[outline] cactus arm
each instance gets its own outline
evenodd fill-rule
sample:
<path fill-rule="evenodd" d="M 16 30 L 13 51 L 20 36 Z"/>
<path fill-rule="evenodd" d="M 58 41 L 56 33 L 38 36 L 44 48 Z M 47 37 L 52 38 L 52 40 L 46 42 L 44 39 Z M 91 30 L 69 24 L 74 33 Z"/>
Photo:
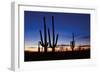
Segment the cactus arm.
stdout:
<path fill-rule="evenodd" d="M 51 43 L 50 32 L 49 27 L 48 30 L 48 34 L 49 44 L 51 47 Z"/>
<path fill-rule="evenodd" d="M 43 42 L 42 33 L 40 29 L 40 35 L 41 43 L 40 41 L 41 45 Z"/>
<path fill-rule="evenodd" d="M 57 33 L 55 45 L 57 45 L 58 38 L 58 34 Z"/>
<path fill-rule="evenodd" d="M 46 29 L 46 25 L 45 16 L 44 19 L 44 43 L 47 44 L 47 38 Z"/>
<path fill-rule="evenodd" d="M 44 48 L 44 42 L 43 44 L 40 40 L 41 47 L 42 45 Z"/>

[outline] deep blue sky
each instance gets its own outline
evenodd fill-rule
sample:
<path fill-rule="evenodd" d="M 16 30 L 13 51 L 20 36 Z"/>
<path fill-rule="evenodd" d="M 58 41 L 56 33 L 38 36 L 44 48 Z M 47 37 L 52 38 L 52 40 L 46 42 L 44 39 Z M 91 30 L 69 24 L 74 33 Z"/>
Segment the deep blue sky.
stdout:
<path fill-rule="evenodd" d="M 44 24 L 43 19 L 44 15 L 46 18 L 46 22 L 47 28 L 50 28 L 50 32 L 52 36 L 52 16 L 54 16 L 55 33 L 56 34 L 58 33 L 59 35 L 58 40 L 58 44 L 70 44 L 70 42 L 72 39 L 72 33 L 76 34 L 75 35 L 75 40 L 77 44 L 89 44 L 90 42 L 90 14 L 82 14 L 76 13 L 78 14 L 74 13 L 61 13 L 41 12 L 28 11 L 24 11 L 24 33 L 25 45 L 27 46 L 32 45 L 30 46 L 37 45 L 39 40 L 40 40 L 40 37 L 39 30 L 43 31 L 42 32 L 42 37 L 44 33 L 43 28 Z"/>

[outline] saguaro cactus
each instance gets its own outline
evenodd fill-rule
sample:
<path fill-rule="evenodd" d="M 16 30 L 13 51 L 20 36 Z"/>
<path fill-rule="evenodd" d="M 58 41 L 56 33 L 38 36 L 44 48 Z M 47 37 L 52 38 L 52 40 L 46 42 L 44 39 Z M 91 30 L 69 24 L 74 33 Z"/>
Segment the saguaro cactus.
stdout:
<path fill-rule="evenodd" d="M 74 37 L 74 33 L 72 33 L 72 42 L 71 40 L 70 44 L 72 51 L 74 51 L 75 43 Z"/>
<path fill-rule="evenodd" d="M 46 24 L 45 17 L 43 18 L 44 24 L 44 41 L 43 43 L 42 33 L 40 29 L 40 39 L 41 39 L 40 43 L 42 47 L 44 47 L 45 52 L 47 52 L 47 45 L 48 47 L 47 39 L 46 26 Z"/>
<path fill-rule="evenodd" d="M 57 44 L 58 38 L 58 33 L 56 36 L 56 42 L 55 39 L 55 34 L 54 21 L 54 16 L 52 16 L 52 45 L 51 43 L 50 30 L 48 27 L 48 33 L 49 43 L 49 47 L 51 47 L 53 52 L 55 51 L 55 48 Z"/>

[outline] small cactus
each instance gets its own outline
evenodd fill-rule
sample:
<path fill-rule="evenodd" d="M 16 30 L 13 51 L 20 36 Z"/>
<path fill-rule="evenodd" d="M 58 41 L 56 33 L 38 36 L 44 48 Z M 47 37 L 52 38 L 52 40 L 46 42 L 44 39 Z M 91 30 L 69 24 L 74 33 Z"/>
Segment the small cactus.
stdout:
<path fill-rule="evenodd" d="M 72 35 L 72 42 L 71 40 L 70 44 L 72 51 L 74 51 L 75 45 L 74 34 L 73 32 Z"/>

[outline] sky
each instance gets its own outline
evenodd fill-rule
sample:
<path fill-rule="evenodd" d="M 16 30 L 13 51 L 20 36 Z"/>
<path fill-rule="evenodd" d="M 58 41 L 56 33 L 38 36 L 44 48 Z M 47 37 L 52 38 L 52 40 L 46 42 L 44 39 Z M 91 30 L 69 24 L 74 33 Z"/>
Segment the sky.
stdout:
<path fill-rule="evenodd" d="M 28 11 L 24 11 L 24 36 L 25 46 L 28 47 L 36 47 L 38 45 L 38 41 L 40 41 L 40 34 L 39 32 L 41 29 L 43 38 L 44 36 L 44 25 L 43 18 L 45 15 L 46 21 L 47 30 L 49 27 L 51 36 L 51 42 L 52 40 L 52 16 L 54 16 L 54 20 L 55 32 L 55 37 L 58 33 L 59 37 L 58 38 L 58 43 L 59 45 L 64 44 L 70 44 L 70 41 L 72 41 L 72 33 L 74 33 L 75 37 L 75 43 L 78 45 L 83 45 L 83 44 L 85 45 L 90 44 L 90 14 L 74 13 L 62 13 L 58 12 L 60 13 L 56 12 L 42 12 Z M 48 34 L 47 37 L 48 39 Z"/>

